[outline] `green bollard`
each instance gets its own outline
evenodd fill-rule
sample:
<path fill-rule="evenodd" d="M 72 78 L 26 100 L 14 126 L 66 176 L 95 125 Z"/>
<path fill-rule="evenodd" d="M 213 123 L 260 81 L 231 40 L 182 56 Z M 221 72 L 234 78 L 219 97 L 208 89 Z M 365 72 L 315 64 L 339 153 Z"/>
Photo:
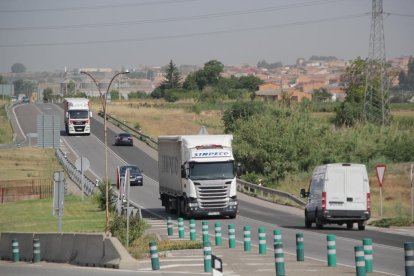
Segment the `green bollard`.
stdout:
<path fill-rule="evenodd" d="M 364 239 L 363 240 L 363 245 L 365 260 L 365 268 L 367 273 L 372 273 L 373 271 L 373 254 L 372 239 L 366 238 Z"/>
<path fill-rule="evenodd" d="M 212 255 L 211 257 L 212 253 L 211 244 L 209 241 L 205 241 L 203 245 L 204 245 L 204 250 L 203 248 L 204 256 L 204 272 L 211 272 L 212 270 L 212 259 L 211 261 Z"/>
<path fill-rule="evenodd" d="M 160 265 L 158 253 L 157 244 L 155 241 L 151 241 L 149 244 L 150 249 L 151 261 L 152 270 L 158 270 L 160 269 Z"/>
<path fill-rule="evenodd" d="M 233 224 L 229 224 L 228 227 L 229 244 L 229 248 L 234 248 L 236 247 L 235 232 L 235 225 Z"/>
<path fill-rule="evenodd" d="M 39 239 L 33 239 L 33 263 L 41 262 L 40 261 L 40 252 L 41 254 L 40 249 L 40 243 Z"/>
<path fill-rule="evenodd" d="M 276 276 L 285 276 L 285 266 L 283 249 L 283 245 L 281 231 L 279 230 L 274 230 L 274 249 Z"/>
<path fill-rule="evenodd" d="M 219 223 L 215 223 L 215 245 L 217 246 L 221 246 L 222 244 L 222 240 L 221 227 L 221 223 L 217 222 Z"/>
<path fill-rule="evenodd" d="M 267 253 L 266 248 L 266 232 L 265 228 L 260 227 L 258 230 L 259 238 L 259 254 L 265 254 Z"/>
<path fill-rule="evenodd" d="M 250 226 L 244 226 L 244 251 L 246 252 L 250 252 L 251 250 L 251 230 Z"/>
<path fill-rule="evenodd" d="M 20 261 L 19 244 L 17 239 L 12 239 L 12 258 L 13 262 L 18 262 Z"/>
<path fill-rule="evenodd" d="M 335 239 L 336 241 L 336 236 L 331 234 L 328 234 L 327 237 L 327 252 L 328 266 L 331 267 L 336 267 L 336 244 Z"/>
<path fill-rule="evenodd" d="M 296 233 L 296 249 L 297 261 L 304 261 L 304 244 L 303 233 Z"/>
<path fill-rule="evenodd" d="M 208 226 L 208 222 L 206 221 L 202 221 L 202 234 L 203 242 L 209 241 Z"/>
<path fill-rule="evenodd" d="M 354 247 L 355 255 L 356 273 L 357 276 L 365 276 L 366 274 L 365 262 L 364 253 L 364 247 L 362 246 L 356 246 Z"/>
<path fill-rule="evenodd" d="M 191 241 L 195 241 L 196 239 L 196 224 L 194 219 L 191 219 L 190 222 L 190 239 Z"/>
<path fill-rule="evenodd" d="M 414 276 L 414 242 L 406 242 L 404 243 L 405 259 L 405 275 L 408 276 Z"/>
<path fill-rule="evenodd" d="M 178 226 L 179 238 L 184 238 L 184 223 L 183 218 L 178 218 Z"/>
<path fill-rule="evenodd" d="M 173 234 L 173 226 L 172 222 L 171 217 L 168 217 L 167 220 L 167 232 L 168 236 L 172 236 Z"/>

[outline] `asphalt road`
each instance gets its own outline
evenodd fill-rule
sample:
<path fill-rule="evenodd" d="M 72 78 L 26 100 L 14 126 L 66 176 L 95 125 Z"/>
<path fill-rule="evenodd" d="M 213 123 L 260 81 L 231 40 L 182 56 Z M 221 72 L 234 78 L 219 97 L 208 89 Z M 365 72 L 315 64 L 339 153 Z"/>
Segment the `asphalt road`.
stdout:
<path fill-rule="evenodd" d="M 374 243 L 374 256 L 375 270 L 397 275 L 404 275 L 404 253 L 402 247 L 405 241 L 414 241 L 414 237 L 382 232 L 369 227 L 364 231 L 348 230 L 344 227 L 326 227 L 321 230 L 304 228 L 303 212 L 296 209 L 269 203 L 239 194 L 239 214 L 235 220 L 213 218 L 209 219 L 211 230 L 214 222 L 219 221 L 223 223 L 223 229 L 227 229 L 227 224 L 235 224 L 237 240 L 243 241 L 243 226 L 248 225 L 252 227 L 252 241 L 257 244 L 258 238 L 257 229 L 264 226 L 268 231 L 267 240 L 268 244 L 273 243 L 272 231 L 277 228 L 282 230 L 285 251 L 294 254 L 296 249 L 295 236 L 297 232 L 303 232 L 305 241 L 305 253 L 307 257 L 326 261 L 326 233 L 336 235 L 338 263 L 354 267 L 354 245 L 360 245 L 363 238 L 371 238 Z M 133 147 L 113 147 L 114 138 L 117 132 L 116 128 L 108 125 L 108 176 L 112 183 L 115 183 L 115 176 L 116 166 L 127 163 L 138 165 L 144 172 L 144 187 L 131 187 L 131 199 L 145 209 L 146 213 L 165 218 L 172 215 L 166 215 L 159 201 L 158 188 L 157 158 L 155 150 L 150 149 L 144 144 L 137 141 Z M 104 178 L 105 174 L 103 120 L 96 115 L 92 120 L 92 134 L 88 136 L 66 136 L 64 132 L 63 119 L 61 132 L 63 144 L 78 155 L 86 157 L 90 160 L 91 165 L 90 172 L 99 179 Z M 36 114 L 44 113 L 51 114 L 58 114 L 63 117 L 63 110 L 58 106 L 51 104 L 27 104 L 15 109 L 24 133 L 37 132 L 33 127 Z M 198 230 L 202 222 L 198 221 Z"/>

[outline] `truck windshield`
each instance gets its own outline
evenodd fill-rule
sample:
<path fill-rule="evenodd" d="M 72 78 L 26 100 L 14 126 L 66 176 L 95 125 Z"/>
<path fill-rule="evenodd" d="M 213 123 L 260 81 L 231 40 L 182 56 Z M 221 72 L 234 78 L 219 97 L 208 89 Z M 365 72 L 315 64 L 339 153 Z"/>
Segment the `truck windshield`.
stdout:
<path fill-rule="evenodd" d="M 193 180 L 203 180 L 226 179 L 230 179 L 234 178 L 233 160 L 229 162 L 223 162 L 201 163 L 190 163 L 189 178 Z"/>
<path fill-rule="evenodd" d="M 69 113 L 69 117 L 72 119 L 87 119 L 88 117 L 88 113 L 90 113 L 86 110 L 70 110 Z"/>

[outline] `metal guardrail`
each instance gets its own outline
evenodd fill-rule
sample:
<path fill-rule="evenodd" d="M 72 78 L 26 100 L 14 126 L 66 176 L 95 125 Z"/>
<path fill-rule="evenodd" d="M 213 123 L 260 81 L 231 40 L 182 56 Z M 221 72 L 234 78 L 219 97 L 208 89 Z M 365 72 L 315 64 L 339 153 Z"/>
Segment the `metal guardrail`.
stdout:
<path fill-rule="evenodd" d="M 77 170 L 75 166 L 67 159 L 65 155 L 59 147 L 55 152 L 56 152 L 56 156 L 64 168 L 71 179 L 78 186 L 81 191 L 82 189 L 82 176 L 81 172 Z M 90 180 L 87 176 L 84 175 L 84 192 L 87 196 L 91 195 L 95 192 L 96 188 L 94 181 Z"/>
<path fill-rule="evenodd" d="M 107 113 L 106 115 L 107 117 L 107 121 L 130 133 L 141 141 L 145 143 L 152 148 L 157 150 L 158 148 L 158 142 L 152 138 L 133 128 L 120 121 L 114 117 Z M 98 115 L 103 118 L 103 112 L 99 110 Z"/>
<path fill-rule="evenodd" d="M 248 194 L 253 194 L 260 198 L 265 199 L 271 199 L 273 195 L 274 196 L 279 196 L 291 200 L 297 204 L 301 206 L 305 206 L 307 204 L 301 200 L 293 195 L 286 192 L 280 191 L 274 189 L 268 188 L 239 179 L 237 179 L 237 190 Z"/>

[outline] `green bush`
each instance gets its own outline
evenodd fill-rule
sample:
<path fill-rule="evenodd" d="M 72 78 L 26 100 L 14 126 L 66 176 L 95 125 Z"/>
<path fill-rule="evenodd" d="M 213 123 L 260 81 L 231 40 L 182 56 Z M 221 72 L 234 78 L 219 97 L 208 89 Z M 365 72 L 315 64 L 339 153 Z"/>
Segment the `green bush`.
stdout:
<path fill-rule="evenodd" d="M 126 242 L 126 236 L 127 220 L 126 216 L 120 216 L 114 215 L 111 219 L 109 228 L 111 233 L 123 244 L 127 243 Z M 129 221 L 129 243 L 131 243 L 138 238 L 140 238 L 144 232 L 149 226 L 145 222 L 145 221 L 137 217 L 130 216 Z"/>
<path fill-rule="evenodd" d="M 100 181 L 98 185 L 98 191 L 95 195 L 95 199 L 99 206 L 100 210 L 106 210 L 106 187 L 105 182 L 101 181 Z M 110 183 L 108 183 L 108 187 L 109 207 L 109 211 L 114 211 L 116 207 L 117 197 L 114 192 L 112 188 Z"/>
<path fill-rule="evenodd" d="M 404 226 L 408 226 L 412 225 L 413 222 L 409 219 L 407 218 L 397 217 L 395 218 L 385 218 L 378 220 L 370 222 L 369 224 L 375 226 L 380 227 L 387 228 L 391 226 L 400 226 L 398 227 Z"/>

